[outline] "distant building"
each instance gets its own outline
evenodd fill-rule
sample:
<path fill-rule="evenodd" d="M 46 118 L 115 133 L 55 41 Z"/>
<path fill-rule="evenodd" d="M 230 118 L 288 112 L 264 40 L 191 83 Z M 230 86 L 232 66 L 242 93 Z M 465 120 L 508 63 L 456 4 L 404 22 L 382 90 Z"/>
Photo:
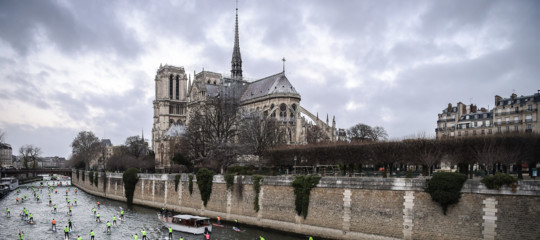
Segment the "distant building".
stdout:
<path fill-rule="evenodd" d="M 0 162 L 3 167 L 9 166 L 13 166 L 12 151 L 12 147 L 8 144 L 4 143 L 0 143 Z"/>
<path fill-rule="evenodd" d="M 508 133 L 540 133 L 540 127 L 537 122 L 540 117 L 538 110 L 540 101 L 540 91 L 532 95 L 518 97 L 515 93 L 508 98 L 503 98 L 497 95 L 495 97 L 495 106 L 491 111 L 484 108 L 478 110 L 476 105 L 465 105 L 460 102 L 454 107 L 450 102 L 447 108 L 443 109 L 442 113 L 438 114 L 436 133 L 436 138 L 477 136 Z"/>
<path fill-rule="evenodd" d="M 62 157 L 55 156 L 53 157 L 45 157 L 41 158 L 38 162 L 38 165 L 43 168 L 61 168 L 65 167 L 66 159 Z"/>

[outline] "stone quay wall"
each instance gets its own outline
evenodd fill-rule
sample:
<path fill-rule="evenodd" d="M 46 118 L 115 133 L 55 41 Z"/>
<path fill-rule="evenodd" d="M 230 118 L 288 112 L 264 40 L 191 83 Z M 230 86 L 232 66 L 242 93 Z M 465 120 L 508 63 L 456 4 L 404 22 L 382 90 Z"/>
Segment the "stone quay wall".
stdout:
<path fill-rule="evenodd" d="M 183 213 L 206 216 L 214 218 L 218 216 L 230 221 L 237 219 L 241 223 L 302 234 L 334 239 L 537 239 L 540 234 L 540 181 L 521 181 L 516 189 L 487 190 L 478 180 L 468 180 L 462 190 L 462 196 L 458 204 L 450 206 L 445 216 L 438 203 L 432 201 L 430 195 L 423 191 L 426 184 L 426 179 L 324 177 L 311 192 L 307 218 L 297 216 L 295 209 L 295 197 L 292 185 L 293 176 L 264 177 L 259 195 L 259 212 L 254 211 L 255 193 L 250 176 L 236 176 L 232 190 L 228 190 L 223 175 L 214 175 L 211 197 L 206 207 L 203 206 L 195 175 L 193 181 L 193 193 L 188 193 L 189 179 L 187 174 L 182 174 L 177 189 L 175 189 L 175 174 L 140 174 L 133 200 L 134 204 L 158 208 L 164 207 Z M 121 201 L 126 201 L 121 173 L 98 173 L 98 186 L 90 184 L 87 171 L 84 181 L 76 176 L 75 170 L 72 175 L 73 184 L 90 194 Z"/>

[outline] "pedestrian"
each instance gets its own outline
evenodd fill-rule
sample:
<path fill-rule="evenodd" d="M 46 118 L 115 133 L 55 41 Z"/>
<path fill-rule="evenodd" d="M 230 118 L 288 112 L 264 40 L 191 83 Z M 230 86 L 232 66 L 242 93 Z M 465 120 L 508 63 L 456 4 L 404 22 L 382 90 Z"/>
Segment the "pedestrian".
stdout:
<path fill-rule="evenodd" d="M 72 230 L 72 223 L 71 219 L 68 219 L 68 222 L 69 230 Z"/>
<path fill-rule="evenodd" d="M 69 229 L 67 225 L 66 224 L 64 231 L 65 233 L 64 238 L 68 238 L 69 240 Z"/>
<path fill-rule="evenodd" d="M 134 240 L 138 240 L 138 233 L 135 233 L 137 234 L 133 235 Z"/>
<path fill-rule="evenodd" d="M 6 208 L 6 212 L 7 216 L 10 216 L 10 209 L 8 208 Z"/>
<path fill-rule="evenodd" d="M 221 225 L 221 217 L 219 216 L 217 216 L 217 224 Z"/>
<path fill-rule="evenodd" d="M 24 232 L 20 231 L 18 237 L 19 240 L 23 240 L 23 238 Z"/>
<path fill-rule="evenodd" d="M 93 230 L 91 230 L 90 233 L 91 240 L 94 240 L 95 238 L 95 234 Z"/>
<path fill-rule="evenodd" d="M 110 232 L 111 230 L 111 224 L 108 220 L 106 224 L 107 228 L 107 232 Z"/>
<path fill-rule="evenodd" d="M 172 227 L 169 226 L 168 231 L 169 229 L 169 239 L 172 239 L 172 232 L 173 234 L 172 230 L 173 231 Z"/>
<path fill-rule="evenodd" d="M 79 234 L 77 240 L 83 240 L 81 236 Z"/>
<path fill-rule="evenodd" d="M 56 221 L 53 217 L 52 224 L 52 231 L 56 231 Z"/>
<path fill-rule="evenodd" d="M 116 226 L 117 226 L 116 219 L 117 219 L 116 216 L 113 216 L 113 225 Z"/>
<path fill-rule="evenodd" d="M 146 233 L 147 232 L 143 229 L 141 232 L 142 236 L 142 240 L 147 240 Z"/>

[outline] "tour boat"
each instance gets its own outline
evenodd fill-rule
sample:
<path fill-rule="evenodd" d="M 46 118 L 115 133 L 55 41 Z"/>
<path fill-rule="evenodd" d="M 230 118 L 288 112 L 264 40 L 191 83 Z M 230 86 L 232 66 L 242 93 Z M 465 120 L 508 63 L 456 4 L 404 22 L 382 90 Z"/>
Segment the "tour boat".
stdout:
<path fill-rule="evenodd" d="M 205 228 L 208 232 L 212 232 L 212 224 L 210 224 L 210 219 L 206 217 L 197 216 L 189 215 L 175 215 L 171 217 L 163 216 L 161 214 L 157 214 L 159 219 L 167 228 L 170 227 L 175 231 L 185 232 L 195 234 L 205 234 Z"/>
<path fill-rule="evenodd" d="M 17 178 L 9 177 L 5 178 L 1 178 L 1 185 L 7 186 L 11 191 L 12 191 L 18 188 L 19 186 L 19 182 Z"/>

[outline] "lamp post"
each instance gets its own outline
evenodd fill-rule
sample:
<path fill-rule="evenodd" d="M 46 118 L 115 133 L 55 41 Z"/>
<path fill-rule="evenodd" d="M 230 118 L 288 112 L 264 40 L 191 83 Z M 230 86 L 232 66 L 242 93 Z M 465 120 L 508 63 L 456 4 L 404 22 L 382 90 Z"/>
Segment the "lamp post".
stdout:
<path fill-rule="evenodd" d="M 297 158 L 295 154 L 294 159 L 294 175 L 296 175 L 296 168 Z"/>

